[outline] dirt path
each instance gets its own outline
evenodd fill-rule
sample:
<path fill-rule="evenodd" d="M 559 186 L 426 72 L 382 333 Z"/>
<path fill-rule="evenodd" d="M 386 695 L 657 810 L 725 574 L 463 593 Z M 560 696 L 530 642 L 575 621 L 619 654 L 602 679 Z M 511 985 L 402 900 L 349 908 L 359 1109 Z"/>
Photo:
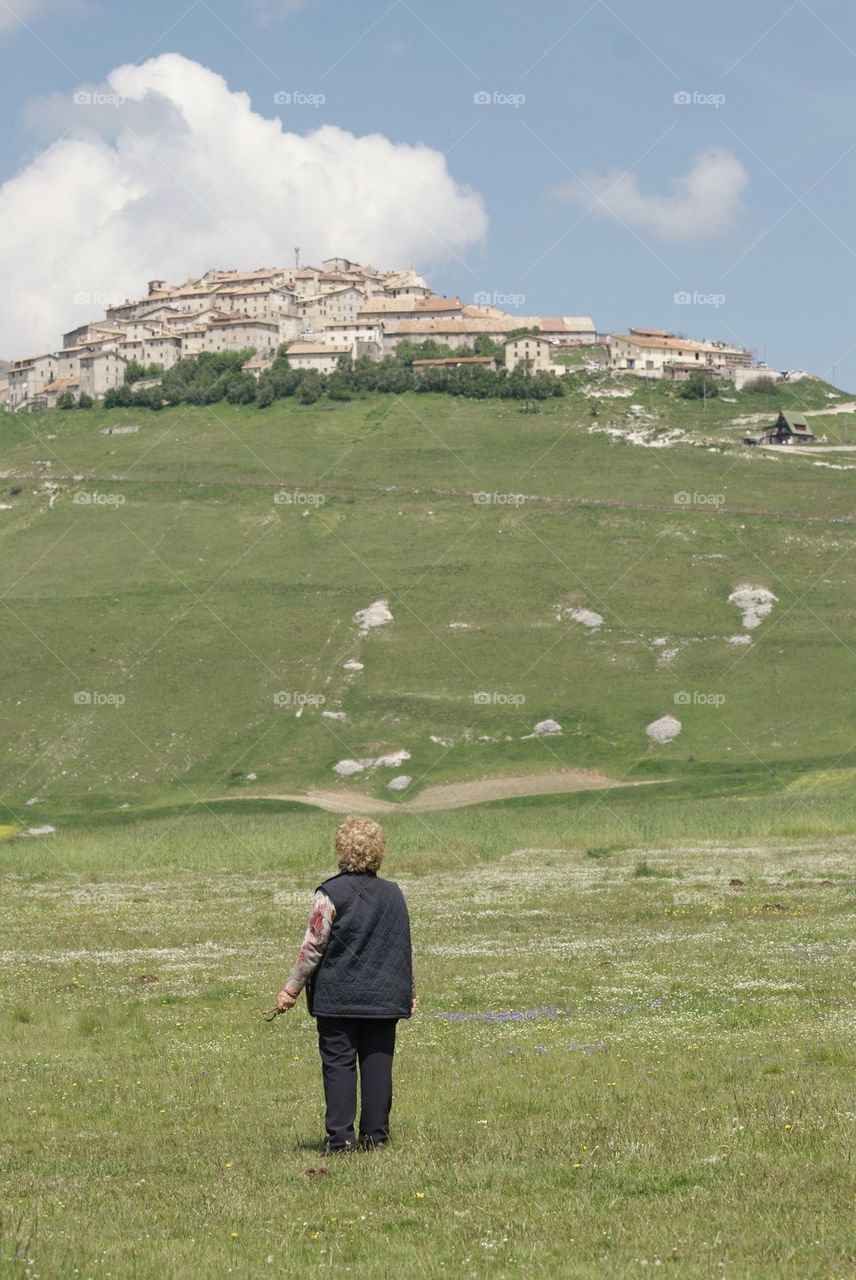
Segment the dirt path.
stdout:
<path fill-rule="evenodd" d="M 796 454 L 823 458 L 827 453 L 851 453 L 856 452 L 856 445 L 808 445 L 802 446 L 788 445 L 762 444 L 760 447 L 784 454 Z"/>
<path fill-rule="evenodd" d="M 334 813 L 350 813 L 433 812 L 456 809 L 496 800 L 535 795 L 556 794 L 630 786 L 652 785 L 669 779 L 625 781 L 612 779 L 598 770 L 567 770 L 528 775 L 495 777 L 457 783 L 453 782 L 430 785 L 411 801 L 395 802 L 369 796 L 355 790 L 314 789 L 304 794 L 290 794 L 271 792 L 244 794 L 243 799 L 273 799 L 302 802 Z"/>

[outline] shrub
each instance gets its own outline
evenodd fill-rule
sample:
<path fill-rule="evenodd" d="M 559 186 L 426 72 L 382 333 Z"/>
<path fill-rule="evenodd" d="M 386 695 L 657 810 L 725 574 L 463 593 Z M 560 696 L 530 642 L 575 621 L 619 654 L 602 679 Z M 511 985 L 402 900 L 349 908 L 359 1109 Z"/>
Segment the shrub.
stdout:
<path fill-rule="evenodd" d="M 108 389 L 104 398 L 104 408 L 129 407 L 134 404 L 134 394 L 130 386 L 125 384 L 118 387 Z"/>
<path fill-rule="evenodd" d="M 311 370 L 303 373 L 298 389 L 297 396 L 299 403 L 306 405 L 310 405 L 316 402 L 322 396 L 323 386 L 320 375 L 315 371 Z"/>
<path fill-rule="evenodd" d="M 772 378 L 763 376 L 755 379 L 744 384 L 744 390 L 751 393 L 766 394 L 776 391 L 777 384 Z"/>
<path fill-rule="evenodd" d="M 713 398 L 719 395 L 719 386 L 715 378 L 700 372 L 691 375 L 686 382 L 681 385 L 680 394 L 681 398 L 690 399 L 698 399 Z"/>

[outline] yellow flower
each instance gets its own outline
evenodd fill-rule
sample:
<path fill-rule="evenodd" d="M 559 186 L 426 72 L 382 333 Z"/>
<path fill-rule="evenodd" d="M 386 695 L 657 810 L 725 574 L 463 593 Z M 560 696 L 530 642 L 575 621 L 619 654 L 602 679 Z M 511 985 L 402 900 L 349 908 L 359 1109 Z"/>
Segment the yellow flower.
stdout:
<path fill-rule="evenodd" d="M 787 1123 L 783 1126 L 785 1130 L 789 1130 L 792 1128 L 791 1124 Z"/>
<path fill-rule="evenodd" d="M 314 1233 L 310 1233 L 310 1237 L 309 1238 L 313 1241 L 317 1240 L 319 1238 L 320 1234 L 319 1232 L 312 1232 Z"/>
<path fill-rule="evenodd" d="M 232 1231 L 231 1234 L 231 1238 L 233 1239 L 237 1239 L 239 1234 L 237 1231 Z"/>
<path fill-rule="evenodd" d="M 418 1191 L 415 1193 L 417 1198 L 424 1198 L 425 1196 L 425 1192 L 423 1191 Z"/>
<path fill-rule="evenodd" d="M 229 1169 L 233 1167 L 234 1162 L 230 1161 L 225 1163 L 225 1168 Z"/>

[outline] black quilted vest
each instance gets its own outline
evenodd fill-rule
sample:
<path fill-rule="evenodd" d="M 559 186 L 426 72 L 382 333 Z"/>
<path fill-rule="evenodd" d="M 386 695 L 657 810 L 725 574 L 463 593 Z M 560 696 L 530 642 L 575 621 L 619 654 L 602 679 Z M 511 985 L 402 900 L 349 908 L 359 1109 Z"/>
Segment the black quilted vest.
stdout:
<path fill-rule="evenodd" d="M 318 887 L 332 899 L 336 911 L 327 948 L 318 968 L 308 984 L 307 997 L 309 1012 L 314 1016 L 373 1018 L 410 1017 L 412 982 L 411 940 L 407 906 L 399 886 L 372 873 L 353 873 L 343 872 L 325 881 Z"/>

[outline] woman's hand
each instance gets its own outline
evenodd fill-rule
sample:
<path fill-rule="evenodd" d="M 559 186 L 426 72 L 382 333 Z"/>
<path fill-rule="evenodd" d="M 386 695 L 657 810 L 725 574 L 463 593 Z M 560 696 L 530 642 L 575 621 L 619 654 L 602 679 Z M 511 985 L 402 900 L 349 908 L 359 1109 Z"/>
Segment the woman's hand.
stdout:
<path fill-rule="evenodd" d="M 286 989 L 282 989 L 277 998 L 276 1007 L 278 1013 L 283 1013 L 293 1008 L 296 1003 L 297 997 Z"/>

